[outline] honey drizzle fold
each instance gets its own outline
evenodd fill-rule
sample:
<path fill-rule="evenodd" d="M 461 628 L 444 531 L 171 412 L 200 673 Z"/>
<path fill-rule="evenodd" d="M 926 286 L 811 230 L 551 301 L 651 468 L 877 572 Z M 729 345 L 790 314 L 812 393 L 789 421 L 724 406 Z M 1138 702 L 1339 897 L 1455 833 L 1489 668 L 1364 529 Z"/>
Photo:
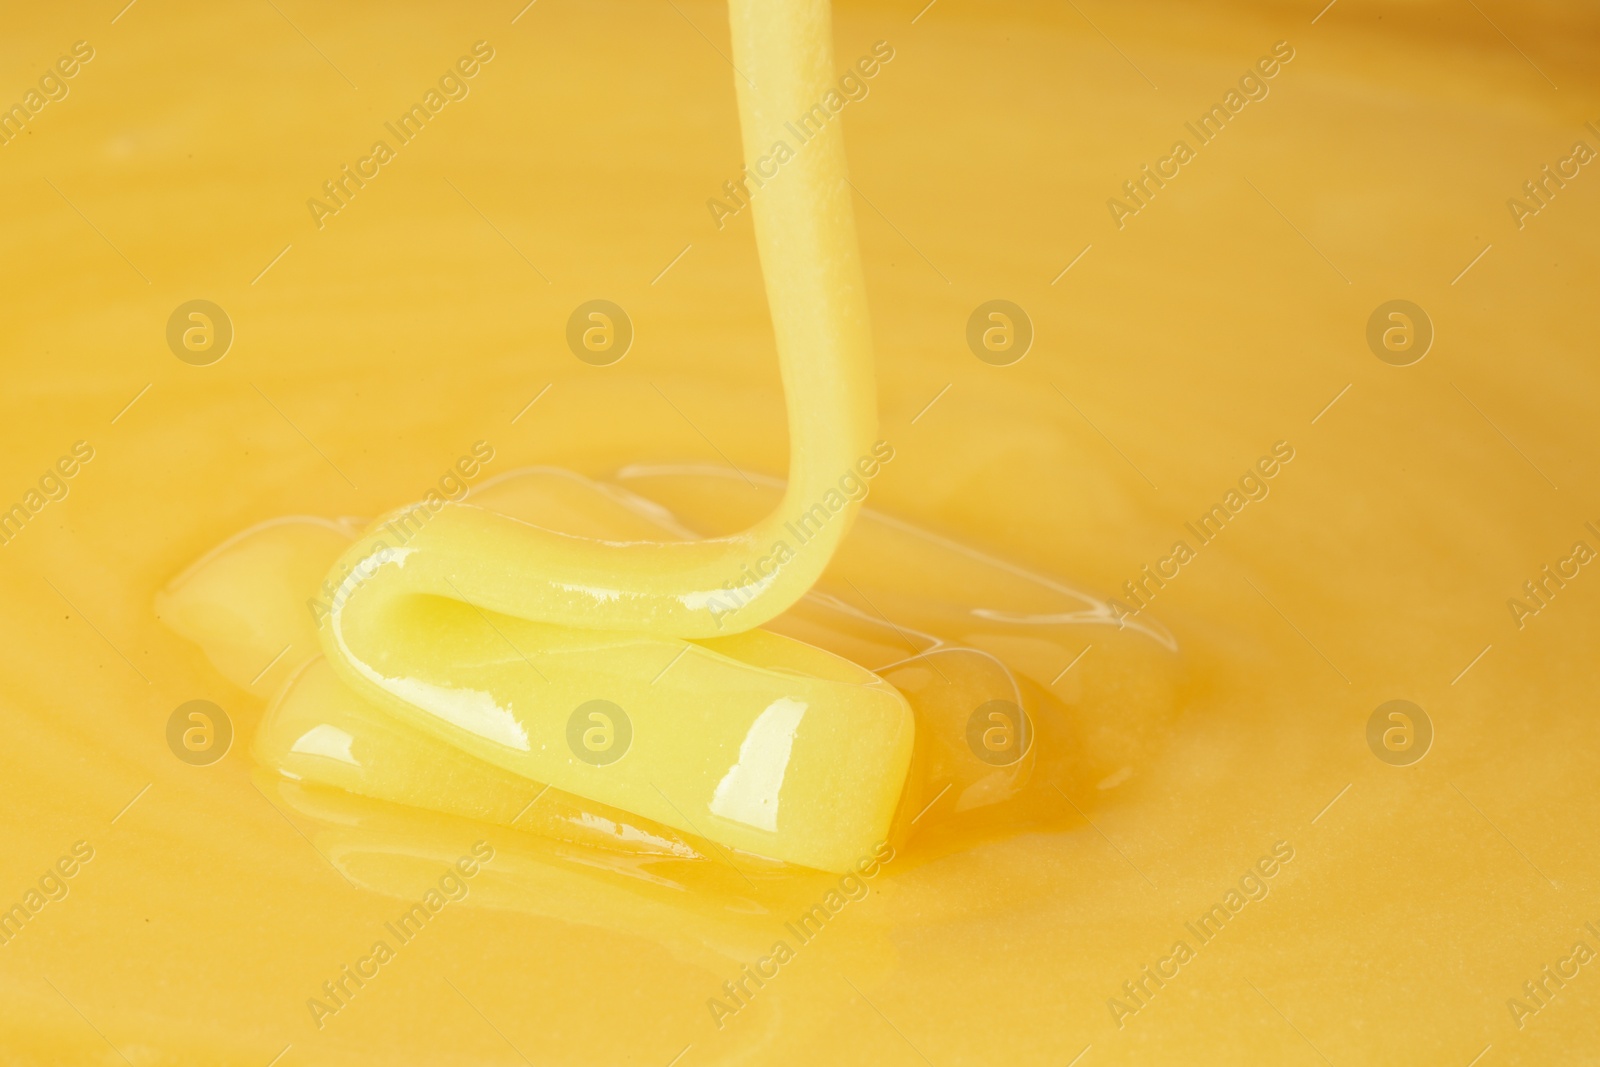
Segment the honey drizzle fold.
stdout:
<path fill-rule="evenodd" d="M 839 870 L 888 829 L 912 756 L 913 715 L 903 695 L 871 673 L 808 645 L 754 629 L 791 607 L 816 582 L 850 528 L 860 501 L 840 498 L 838 485 L 872 457 L 876 407 L 870 330 L 839 123 L 812 137 L 753 207 L 757 244 L 783 379 L 790 436 L 790 477 L 779 507 L 743 532 L 701 540 L 605 539 L 563 532 L 468 501 L 447 504 L 398 547 L 389 543 L 405 512 L 381 518 L 335 565 L 336 591 L 319 640 L 336 674 L 357 694 L 453 745 L 521 775 L 734 847 L 806 865 Z M 731 0 L 730 10 L 744 155 L 752 160 L 778 138 L 782 124 L 828 92 L 833 78 L 828 0 Z M 595 701 L 628 705 L 639 743 L 617 770 L 572 759 L 559 739 L 568 714 Z M 785 531 L 825 500 L 832 518 L 796 548 Z M 669 684 L 652 681 L 676 651 L 688 655 Z"/>

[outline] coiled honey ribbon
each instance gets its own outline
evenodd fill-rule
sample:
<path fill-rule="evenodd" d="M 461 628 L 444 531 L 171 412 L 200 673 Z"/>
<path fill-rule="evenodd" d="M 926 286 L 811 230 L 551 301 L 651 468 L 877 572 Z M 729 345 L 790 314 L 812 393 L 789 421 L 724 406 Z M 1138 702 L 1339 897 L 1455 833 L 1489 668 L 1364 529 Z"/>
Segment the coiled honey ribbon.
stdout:
<path fill-rule="evenodd" d="M 802 545 L 784 534 L 870 455 L 876 418 L 870 330 L 840 126 L 832 121 L 794 150 L 781 172 L 752 195 L 755 234 L 782 372 L 790 436 L 790 476 L 782 503 L 742 534 L 696 541 L 599 540 L 558 532 L 466 502 L 447 504 L 400 546 L 380 522 L 352 546 L 333 573 L 338 589 L 322 635 L 324 651 L 344 682 L 364 697 L 449 743 L 515 772 L 734 847 L 812 866 L 843 870 L 886 833 L 910 759 L 913 717 L 901 694 L 858 666 L 798 642 L 753 629 L 787 609 L 812 586 L 848 530 L 858 502 L 850 499 Z M 834 80 L 828 0 L 729 0 L 743 151 L 751 162 L 790 136 L 783 127 L 821 101 Z M 617 709 L 600 716 L 614 733 L 626 727 L 628 752 L 614 763 L 591 760 L 570 741 L 571 716 L 585 706 Z"/>

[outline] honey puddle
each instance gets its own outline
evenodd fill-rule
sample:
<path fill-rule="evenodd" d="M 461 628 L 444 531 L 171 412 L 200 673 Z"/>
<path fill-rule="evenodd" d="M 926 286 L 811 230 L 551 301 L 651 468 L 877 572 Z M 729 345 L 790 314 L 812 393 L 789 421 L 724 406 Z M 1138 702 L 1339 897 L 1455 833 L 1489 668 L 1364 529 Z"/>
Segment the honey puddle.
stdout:
<path fill-rule="evenodd" d="M 722 3 L 212 7 L 17 8 L 0 38 L 0 102 L 48 99 L 0 149 L 6 365 L 0 456 L 0 811 L 0 1061 L 25 1067 L 619 1064 L 1439 1064 L 1450 1067 L 1585 1063 L 1600 1045 L 1600 945 L 1596 693 L 1596 372 L 1590 318 L 1600 204 L 1581 143 L 1600 149 L 1595 13 L 1564 3 L 960 4 L 839 3 L 818 88 L 853 94 L 835 120 L 847 166 L 876 394 L 824 462 L 795 475 L 780 323 L 834 321 L 811 305 L 775 316 L 763 274 L 759 214 L 821 155 L 743 151 L 732 30 Z M 777 513 L 771 537 L 695 586 L 707 632 L 566 626 L 495 608 L 499 577 L 421 603 L 403 663 L 377 665 L 355 611 L 401 563 L 350 589 L 347 644 L 382 676 L 444 685 L 449 653 L 504 715 L 406 717 L 322 656 L 344 554 L 434 492 L 441 508 L 389 548 L 427 544 L 448 508 L 486 508 L 557 531 L 672 545 L 738 535 Z M 319 227 L 307 205 L 432 89 L 448 102 Z M 760 615 L 779 538 L 811 564 L 819 527 L 838 549 L 743 637 L 717 632 L 709 601 Z M 625 311 L 631 343 L 620 360 L 585 360 L 566 332 L 598 300 Z M 853 469 L 870 490 L 859 510 L 785 531 Z M 835 728 L 781 706 L 758 733 L 748 766 L 713 802 L 762 713 L 799 684 Z M 1027 316 L 1023 359 L 983 347 L 1000 301 Z M 737 727 L 705 734 L 714 680 L 744 680 Z M 739 208 L 724 182 L 780 169 Z M 772 788 L 785 737 L 799 776 Z M 852 748 L 852 708 L 877 732 Z M 1028 738 L 1014 764 L 979 758 Z"/>

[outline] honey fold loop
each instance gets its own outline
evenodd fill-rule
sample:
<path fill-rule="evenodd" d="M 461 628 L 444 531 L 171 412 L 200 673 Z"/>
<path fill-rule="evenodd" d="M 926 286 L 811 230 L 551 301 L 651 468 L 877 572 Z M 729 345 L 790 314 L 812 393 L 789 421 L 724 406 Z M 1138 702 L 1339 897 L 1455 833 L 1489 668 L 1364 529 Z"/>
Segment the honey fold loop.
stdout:
<path fill-rule="evenodd" d="M 782 534 L 871 460 L 876 415 L 870 328 L 839 123 L 807 141 L 753 204 L 756 237 L 783 380 L 790 433 L 790 477 L 778 508 L 743 532 L 696 541 L 575 536 L 468 501 L 447 504 L 398 546 L 389 527 L 406 524 L 407 508 L 383 517 L 344 554 L 333 573 L 337 588 L 320 637 L 328 662 L 353 692 L 443 741 L 515 773 L 733 847 L 809 866 L 843 870 L 886 834 L 911 759 L 913 720 L 907 701 L 892 686 L 845 659 L 757 627 L 793 605 L 819 577 L 850 527 L 859 501 L 847 499 L 803 545 Z M 752 161 L 780 138 L 784 122 L 810 108 L 832 84 L 831 16 L 827 0 L 730 0 L 730 18 L 744 154 Z M 613 761 L 590 758 L 569 729 L 576 715 L 613 745 L 625 727 L 626 752 Z"/>

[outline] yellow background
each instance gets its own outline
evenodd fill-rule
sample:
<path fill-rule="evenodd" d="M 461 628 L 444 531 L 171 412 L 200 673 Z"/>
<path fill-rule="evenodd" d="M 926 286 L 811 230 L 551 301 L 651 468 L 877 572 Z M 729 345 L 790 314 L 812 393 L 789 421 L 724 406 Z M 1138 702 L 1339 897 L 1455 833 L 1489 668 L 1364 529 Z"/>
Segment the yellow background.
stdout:
<path fill-rule="evenodd" d="M 1297 458 L 1156 600 L 1196 680 L 1165 751 L 1063 832 L 1008 834 L 936 860 L 910 848 L 722 1032 L 704 1007 L 731 972 L 690 965 L 645 939 L 508 911 L 453 907 L 320 1032 L 304 1003 L 400 906 L 345 884 L 250 784 L 246 742 L 266 694 L 234 690 L 152 614 L 154 591 L 199 554 L 246 525 L 281 514 L 370 515 L 417 496 L 479 438 L 495 444 L 495 471 L 551 462 L 598 474 L 634 460 L 695 458 L 782 473 L 783 412 L 748 212 L 717 232 L 704 205 L 741 162 L 724 12 L 709 2 L 569 3 L 436 6 L 139 2 L 6 11 L 0 101 L 13 101 L 80 38 L 97 54 L 0 156 L 5 391 L 0 400 L 0 500 L 9 505 L 80 438 L 96 457 L 0 554 L 2 707 L 0 901 L 11 902 L 78 839 L 97 854 L 0 955 L 0 1050 L 14 1064 L 241 1064 L 429 1063 L 622 1063 L 1050 1063 L 1469 1064 L 1579 1063 L 1600 1055 L 1600 976 L 1592 963 L 1519 1031 L 1505 1004 L 1599 920 L 1594 710 L 1597 579 L 1587 569 L 1519 632 L 1505 602 L 1596 524 L 1594 287 L 1600 176 L 1587 167 L 1519 232 L 1504 202 L 1600 122 L 1595 15 L 1576 4 L 1371 3 L 1221 4 L 845 4 L 835 15 L 840 69 L 883 39 L 897 52 L 844 117 L 877 341 L 883 431 L 898 455 L 873 486 L 873 504 L 1114 594 L 1280 438 Z M 1253 904 L 1120 1031 L 1105 1005 L 1279 839 L 1296 849 L 1265 902 Z M 1212 145 L 1119 232 L 1104 204 L 1280 39 L 1297 55 Z M 305 203 L 480 38 L 497 56 L 324 230 Z M 1009 369 L 980 364 L 963 343 L 967 314 L 996 296 L 1024 306 L 1038 331 L 1032 353 Z M 627 307 L 638 338 L 615 368 L 581 365 L 562 341 L 568 311 L 597 296 Z M 221 764 L 190 768 L 165 748 L 167 715 L 195 697 L 227 707 L 241 739 Z M 1394 697 L 1418 702 L 1437 730 L 1432 752 L 1412 768 L 1385 766 L 1365 746 L 1367 716 Z M 1425 307 L 1438 334 L 1423 362 L 1396 369 L 1366 350 L 1367 315 L 1394 297 Z M 218 365 L 187 367 L 165 347 L 167 315 L 193 297 L 225 307 L 237 339 Z"/>

